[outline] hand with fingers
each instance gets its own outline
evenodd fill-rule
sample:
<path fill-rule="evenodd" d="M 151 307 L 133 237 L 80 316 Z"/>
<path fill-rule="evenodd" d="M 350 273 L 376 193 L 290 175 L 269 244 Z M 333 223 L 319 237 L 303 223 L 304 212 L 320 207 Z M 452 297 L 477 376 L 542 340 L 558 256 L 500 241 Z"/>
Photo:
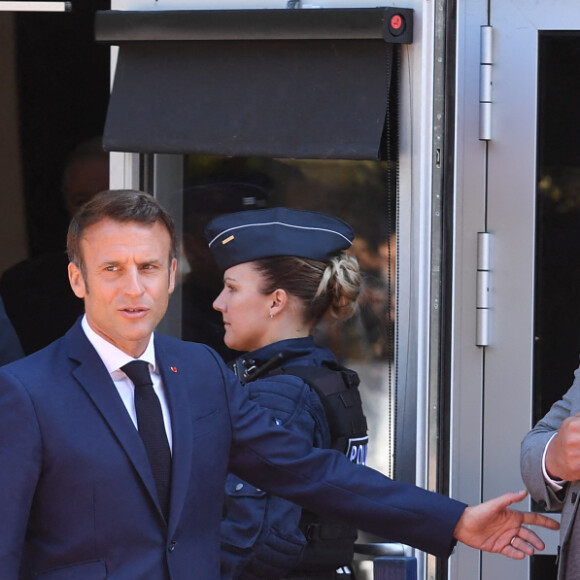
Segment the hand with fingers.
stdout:
<path fill-rule="evenodd" d="M 578 414 L 567 418 L 563 421 L 557 433 L 549 444 L 546 453 L 546 469 L 550 477 L 554 479 L 569 481 L 575 481 L 580 479 L 580 414 Z"/>
<path fill-rule="evenodd" d="M 516 503 L 524 499 L 528 495 L 526 491 L 508 493 L 478 505 L 467 507 L 456 526 L 454 535 L 457 540 L 474 548 L 494 553 L 500 553 L 510 558 L 519 559 L 533 555 L 535 550 L 543 550 L 545 546 L 541 539 L 531 530 L 525 527 L 524 524 L 541 526 L 554 530 L 559 529 L 559 523 L 543 515 L 529 512 L 522 512 L 508 508 L 511 504 Z"/>

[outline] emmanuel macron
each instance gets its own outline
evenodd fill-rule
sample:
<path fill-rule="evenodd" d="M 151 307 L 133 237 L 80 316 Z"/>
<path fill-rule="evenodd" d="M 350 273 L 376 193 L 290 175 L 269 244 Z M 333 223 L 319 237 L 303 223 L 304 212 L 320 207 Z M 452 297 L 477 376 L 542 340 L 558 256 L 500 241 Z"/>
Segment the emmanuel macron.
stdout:
<path fill-rule="evenodd" d="M 251 403 L 235 377 L 210 347 L 152 334 L 166 309 L 176 276 L 176 236 L 171 218 L 151 196 L 135 191 L 105 191 L 95 197 L 72 219 L 68 238 L 69 276 L 73 292 L 85 302 L 85 316 L 63 337 L 35 354 L 0 368 L 0 580 L 210 580 L 219 578 L 219 533 L 225 477 L 229 469 L 249 481 L 316 511 L 342 518 L 360 528 L 401 541 L 440 556 L 448 556 L 456 540 L 519 559 L 544 545 L 523 523 L 557 526 L 543 516 L 512 511 L 506 506 L 524 496 L 510 493 L 475 508 L 407 484 L 394 482 L 372 470 L 354 465 L 338 452 L 311 449 L 311 444 L 277 426 L 268 413 Z M 164 513 L 157 480 L 138 426 L 133 383 L 121 368 L 135 359 L 144 360 L 150 371 L 150 383 L 155 391 L 170 462 L 168 512 Z"/>

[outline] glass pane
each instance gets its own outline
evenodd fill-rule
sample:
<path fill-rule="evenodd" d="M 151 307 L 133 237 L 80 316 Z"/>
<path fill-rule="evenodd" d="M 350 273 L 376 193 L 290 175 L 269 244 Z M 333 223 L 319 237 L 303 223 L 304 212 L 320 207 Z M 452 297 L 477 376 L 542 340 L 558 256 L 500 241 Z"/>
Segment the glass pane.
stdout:
<path fill-rule="evenodd" d="M 83 0 L 69 13 L 0 11 L 0 101 L 2 113 L 0 120 L 2 179 L 0 191 L 2 223 L 2 258 L 0 266 L 0 290 L 6 311 L 18 335 L 25 354 L 31 354 L 64 335 L 83 311 L 83 303 L 72 293 L 67 273 L 66 232 L 75 203 L 108 186 L 108 165 L 102 149 L 98 152 L 109 97 L 110 75 L 110 48 L 94 42 L 94 12 L 110 8 L 110 0 Z"/>
<path fill-rule="evenodd" d="M 580 62 L 580 37 L 573 33 L 563 34 L 541 33 L 539 46 L 538 127 L 538 174 L 536 240 L 535 319 L 534 396 L 533 421 L 539 420 L 572 384 L 573 372 L 577 367 L 580 350 L 580 302 L 577 297 L 580 279 L 580 141 L 577 136 L 580 123 L 580 79 L 577 73 Z M 555 556 L 537 556 L 532 559 L 532 578 L 556 578 Z"/>
<path fill-rule="evenodd" d="M 538 166 L 535 313 L 534 422 L 542 417 L 572 384 L 573 372 L 577 368 L 580 349 L 580 302 L 577 297 L 580 280 L 580 142 L 577 135 L 580 124 L 580 79 L 577 73 L 580 62 L 580 36 L 545 34 L 540 37 L 538 135 Z"/>
<path fill-rule="evenodd" d="M 183 316 L 182 335 L 185 339 L 206 342 L 218 350 L 226 360 L 236 354 L 224 348 L 221 314 L 214 311 L 211 304 L 221 289 L 221 274 L 214 265 L 202 233 L 208 221 L 220 213 L 265 207 L 281 206 L 319 211 L 339 217 L 351 224 L 356 235 L 352 250 L 358 259 L 364 274 L 364 281 L 358 313 L 347 322 L 321 324 L 316 333 L 317 340 L 330 347 L 342 363 L 358 371 L 361 377 L 363 402 L 369 425 L 371 439 L 368 464 L 388 474 L 392 474 L 392 448 L 394 428 L 394 381 L 393 376 L 395 301 L 396 196 L 386 193 L 394 190 L 388 162 L 234 158 L 190 156 L 185 158 L 183 208 L 183 243 L 186 260 L 183 275 Z"/>

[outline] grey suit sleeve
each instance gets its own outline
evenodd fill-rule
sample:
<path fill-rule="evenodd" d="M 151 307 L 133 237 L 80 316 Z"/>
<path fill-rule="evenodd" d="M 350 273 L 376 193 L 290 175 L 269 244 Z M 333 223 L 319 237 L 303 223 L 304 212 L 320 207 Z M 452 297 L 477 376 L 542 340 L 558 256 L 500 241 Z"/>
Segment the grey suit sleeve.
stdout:
<path fill-rule="evenodd" d="M 546 509 L 553 511 L 561 509 L 564 494 L 556 494 L 546 483 L 542 469 L 542 461 L 544 450 L 551 437 L 556 433 L 564 420 L 580 411 L 580 367 L 574 372 L 574 382 L 563 398 L 555 403 L 550 410 L 533 428 L 522 441 L 521 452 L 521 472 L 523 480 L 532 497 L 537 501 L 545 505 Z"/>

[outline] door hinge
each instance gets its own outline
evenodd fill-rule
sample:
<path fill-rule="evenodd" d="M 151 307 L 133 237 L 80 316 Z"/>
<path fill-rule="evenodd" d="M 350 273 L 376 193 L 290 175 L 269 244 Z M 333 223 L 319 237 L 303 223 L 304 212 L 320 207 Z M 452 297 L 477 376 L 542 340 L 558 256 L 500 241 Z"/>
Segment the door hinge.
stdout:
<path fill-rule="evenodd" d="M 492 100 L 492 85 L 493 45 L 493 28 L 487 25 L 483 25 L 480 31 L 480 73 L 479 96 L 479 140 L 491 140 Z"/>
<path fill-rule="evenodd" d="M 478 232 L 477 237 L 477 257 L 476 290 L 476 346 L 484 347 L 490 345 L 491 339 L 491 318 L 492 252 L 492 235 L 487 232 Z"/>

